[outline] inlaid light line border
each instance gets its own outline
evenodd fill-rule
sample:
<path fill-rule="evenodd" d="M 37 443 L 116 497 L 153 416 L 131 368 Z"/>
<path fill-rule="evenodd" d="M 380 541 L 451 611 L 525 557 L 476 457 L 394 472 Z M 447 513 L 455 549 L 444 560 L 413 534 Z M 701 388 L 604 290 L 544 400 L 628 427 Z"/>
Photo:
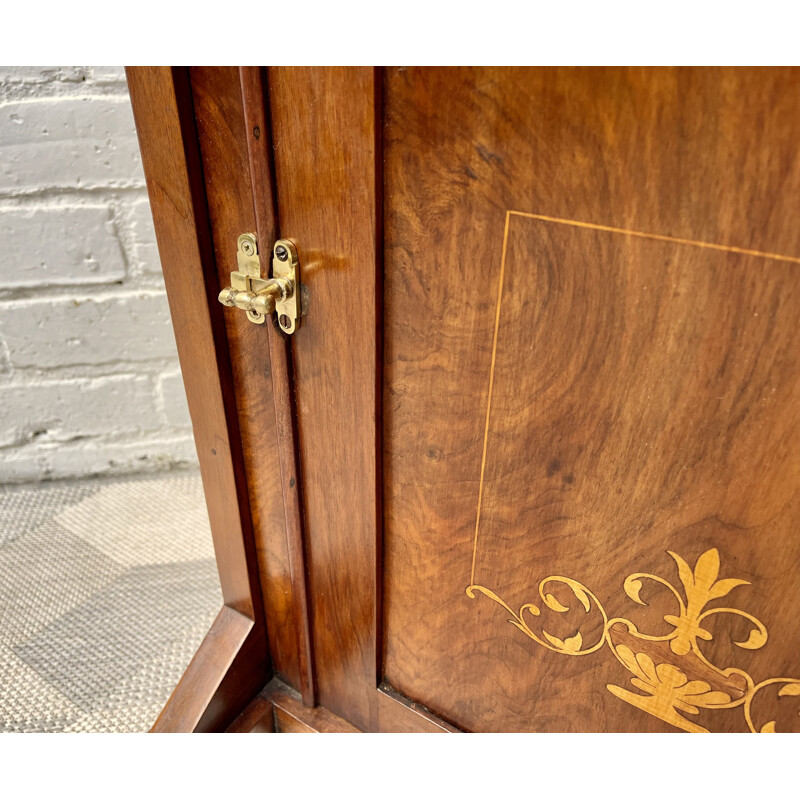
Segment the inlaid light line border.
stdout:
<path fill-rule="evenodd" d="M 648 233 L 603 225 L 528 213 L 511 210 L 507 212 L 507 217 L 511 215 L 570 226 L 622 234 L 642 238 L 688 245 L 720 251 L 767 258 L 792 263 L 800 264 L 800 257 L 794 257 L 761 251 L 680 238 L 664 235 Z"/>
<path fill-rule="evenodd" d="M 504 228 L 501 263 L 493 340 L 486 415 L 481 465 L 476 523 L 475 527 L 470 585 L 474 585 L 478 535 L 483 492 L 485 465 L 489 430 L 491 404 L 494 379 L 495 365 L 502 297 L 509 226 L 511 211 L 506 211 Z"/>
<path fill-rule="evenodd" d="M 504 280 L 510 219 L 513 216 L 580 228 L 620 234 L 658 241 L 663 241 L 736 254 L 747 255 L 791 263 L 800 264 L 800 258 L 762 251 L 650 233 L 580 221 L 512 210 L 507 210 L 505 216 L 500 272 L 493 339 L 481 467 L 470 579 L 470 585 L 474 585 L 477 553 L 477 547 L 483 498 L 484 480 L 492 398 L 500 317 Z"/>

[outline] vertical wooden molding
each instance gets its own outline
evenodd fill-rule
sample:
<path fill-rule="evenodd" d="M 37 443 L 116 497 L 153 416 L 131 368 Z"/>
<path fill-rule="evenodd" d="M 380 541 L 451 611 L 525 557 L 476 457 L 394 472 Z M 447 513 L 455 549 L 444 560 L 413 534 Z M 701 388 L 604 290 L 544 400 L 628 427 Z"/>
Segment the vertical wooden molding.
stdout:
<path fill-rule="evenodd" d="M 374 132 L 375 252 L 375 316 L 374 321 L 375 351 L 375 483 L 376 487 L 375 524 L 374 632 L 376 645 L 375 650 L 375 687 L 382 683 L 382 628 L 383 532 L 383 413 L 384 360 L 383 349 L 384 340 L 383 319 L 384 271 L 384 219 L 383 196 L 384 181 L 383 168 L 383 130 L 384 124 L 383 91 L 384 69 L 376 66 L 373 70 L 374 92 Z M 372 706 L 373 717 L 370 730 L 378 730 L 379 701 Z"/>
<path fill-rule="evenodd" d="M 253 325 L 245 316 L 219 308 L 224 319 L 239 422 L 264 615 L 267 622 L 270 657 L 275 672 L 297 689 L 301 686 L 298 650 L 298 632 L 289 558 L 275 410 L 268 325 Z M 247 141 L 252 132 L 247 129 L 238 67 L 195 67 L 189 69 L 192 95 L 218 283 L 222 287 L 229 283 L 231 270 L 236 269 L 235 244 L 241 232 L 257 232 Z M 264 205 L 261 213 L 268 218 L 267 228 L 278 228 L 270 206 Z"/>
<path fill-rule="evenodd" d="M 306 581 L 306 572 L 300 500 L 301 484 L 295 433 L 295 417 L 293 405 L 291 357 L 288 339 L 270 321 L 265 326 L 268 330 L 272 383 L 290 570 L 296 627 L 301 696 L 305 705 L 312 706 L 316 703 L 312 647 Z M 266 88 L 262 67 L 239 67 L 254 208 L 263 269 L 269 270 L 272 243 L 280 236 L 274 221 L 278 219 L 274 193 L 269 121 L 266 106 Z"/>
<path fill-rule="evenodd" d="M 311 616 L 319 703 L 367 731 L 377 728 L 377 656 L 379 496 L 377 464 L 379 410 L 377 333 L 379 328 L 377 161 L 375 72 L 370 68 L 269 68 L 268 81 L 275 161 L 275 174 L 282 235 L 296 240 L 310 297 L 309 313 L 292 341 L 295 372 L 299 446 L 303 473 L 303 507 L 307 538 Z"/>

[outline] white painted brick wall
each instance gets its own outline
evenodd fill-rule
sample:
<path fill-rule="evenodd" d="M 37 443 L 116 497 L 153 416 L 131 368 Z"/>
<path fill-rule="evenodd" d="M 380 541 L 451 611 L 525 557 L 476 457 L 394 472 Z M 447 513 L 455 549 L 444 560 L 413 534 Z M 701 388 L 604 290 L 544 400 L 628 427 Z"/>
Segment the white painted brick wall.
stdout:
<path fill-rule="evenodd" d="M 0 67 L 0 483 L 177 468 L 197 463 L 124 74 L 122 67 L 61 67 Z"/>
<path fill-rule="evenodd" d="M 125 96 L 106 95 L 97 97 L 63 97 L 25 100 L 5 103 L 0 108 L 0 191 L 17 191 L 40 192 L 50 189 L 90 189 L 140 186 L 143 181 L 141 163 L 129 99 Z"/>
<path fill-rule="evenodd" d="M 167 423 L 176 428 L 185 428 L 191 426 L 191 421 L 185 399 L 183 379 L 179 370 L 169 373 L 165 373 L 159 376 L 159 394 Z"/>
<path fill-rule="evenodd" d="M 55 206 L 18 207 L 11 206 L 0 207 L 0 239 L 3 251 L 0 255 L 0 284 L 3 288 L 99 284 L 119 282 L 126 277 L 126 265 L 121 243 L 116 233 L 111 208 L 103 205 L 73 207 Z"/>
<path fill-rule="evenodd" d="M 7 355 L 11 368 L 33 367 L 56 368 L 67 363 L 73 365 L 100 365 L 122 361 L 132 362 L 171 358 L 176 354 L 166 295 L 154 290 L 129 291 L 123 283 L 119 289 L 87 294 L 84 288 L 73 296 L 39 297 L 6 301 L 3 305 L 0 332 L 5 341 Z"/>
<path fill-rule="evenodd" d="M 18 446 L 33 441 L 59 442 L 100 435 L 149 431 L 161 427 L 151 380 L 146 375 L 113 375 L 104 377 L 34 381 L 23 384 L 0 386 L 0 447 Z"/>

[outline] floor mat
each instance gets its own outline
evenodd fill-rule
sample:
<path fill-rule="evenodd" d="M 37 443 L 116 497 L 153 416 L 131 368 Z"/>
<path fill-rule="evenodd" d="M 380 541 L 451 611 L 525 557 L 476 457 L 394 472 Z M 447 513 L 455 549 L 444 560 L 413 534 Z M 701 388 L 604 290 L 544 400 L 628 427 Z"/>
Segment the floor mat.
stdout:
<path fill-rule="evenodd" d="M 196 472 L 157 476 L 0 488 L 0 731 L 68 731 L 131 732 L 149 729 L 209 628 L 222 603 L 201 481 Z"/>

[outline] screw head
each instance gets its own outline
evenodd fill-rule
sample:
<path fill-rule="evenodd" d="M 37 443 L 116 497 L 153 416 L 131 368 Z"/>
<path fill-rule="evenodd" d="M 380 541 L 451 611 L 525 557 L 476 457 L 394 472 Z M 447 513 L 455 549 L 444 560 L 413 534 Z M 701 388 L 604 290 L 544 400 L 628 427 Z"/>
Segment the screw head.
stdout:
<path fill-rule="evenodd" d="M 253 243 L 251 241 L 244 239 L 241 244 L 241 249 L 243 253 L 247 256 L 251 256 L 254 254 L 255 250 Z"/>
<path fill-rule="evenodd" d="M 280 261 L 286 261 L 288 257 L 288 251 L 286 247 L 280 244 L 275 247 L 275 254 Z"/>

